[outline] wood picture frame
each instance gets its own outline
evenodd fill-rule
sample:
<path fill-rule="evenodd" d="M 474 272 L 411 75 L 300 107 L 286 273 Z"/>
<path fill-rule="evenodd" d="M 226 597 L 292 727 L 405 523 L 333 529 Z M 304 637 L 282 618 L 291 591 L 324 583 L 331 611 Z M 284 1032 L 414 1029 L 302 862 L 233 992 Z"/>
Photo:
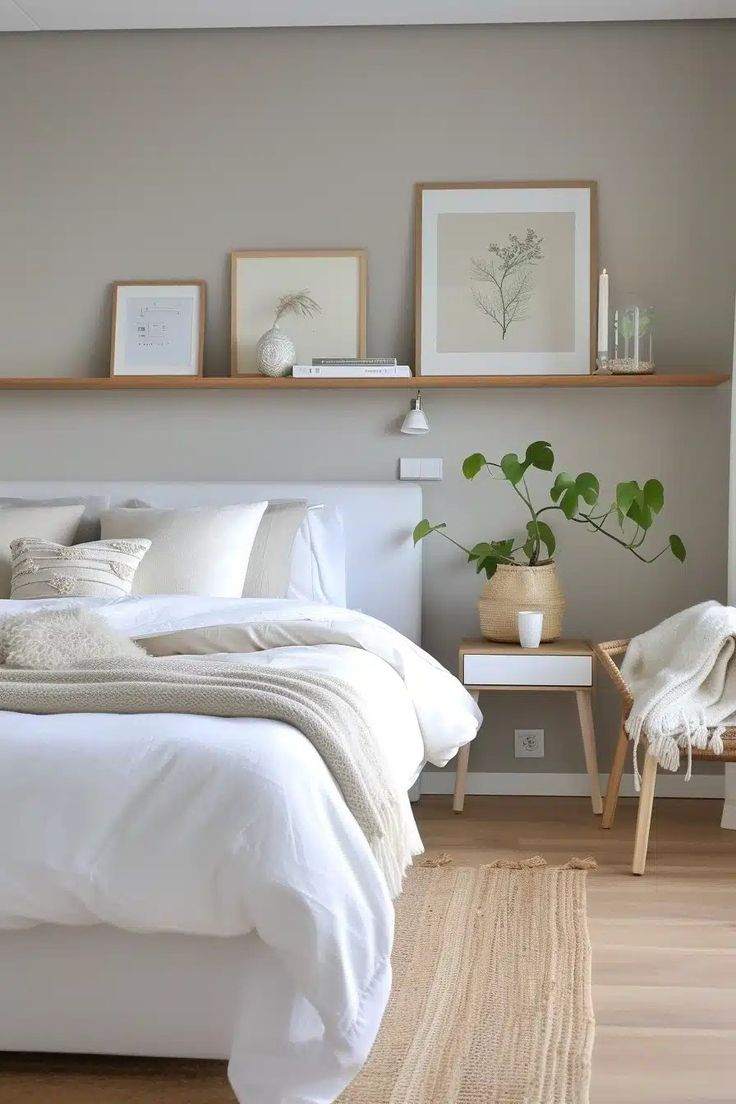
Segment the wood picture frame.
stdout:
<path fill-rule="evenodd" d="M 203 370 L 207 291 L 206 281 L 197 279 L 116 280 L 112 286 L 110 377 L 133 377 L 154 379 L 187 377 L 203 378 Z M 176 330 L 172 328 L 166 316 L 173 306 L 178 315 Z M 147 313 L 160 313 L 159 319 L 149 324 L 143 320 Z M 160 289 L 174 289 L 168 296 Z M 147 326 L 156 326 L 156 333 L 151 333 Z"/>
<path fill-rule="evenodd" d="M 312 356 L 365 357 L 367 344 L 367 250 L 363 248 L 338 249 L 282 249 L 266 250 L 252 249 L 236 250 L 231 253 L 231 342 L 230 375 L 235 376 L 257 375 L 254 357 L 255 343 L 270 326 L 270 319 L 277 296 L 302 289 L 312 292 L 319 303 L 320 295 L 332 294 L 333 309 L 340 311 L 340 293 L 338 288 L 314 288 L 314 279 L 310 281 L 310 261 L 354 261 L 353 288 L 343 287 L 345 319 L 336 323 L 336 329 L 326 334 L 323 345 L 318 345 L 320 329 L 320 315 L 312 320 L 312 336 L 305 335 L 306 325 L 302 323 L 303 341 L 295 340 L 299 363 L 309 363 Z M 278 265 L 268 265 L 267 284 L 259 294 L 259 302 L 254 305 L 254 291 L 258 286 L 254 271 L 259 262 L 286 262 L 282 267 L 283 281 L 278 286 Z M 283 321 L 284 331 L 301 328 L 290 318 Z M 322 266 L 314 265 L 311 274 L 317 277 Z M 342 265 L 343 272 L 347 274 L 350 266 Z"/>
<path fill-rule="evenodd" d="M 588 180 L 418 183 L 415 190 L 415 376 L 458 377 L 493 375 L 554 376 L 590 374 L 595 369 L 597 301 L 597 182 Z M 544 300 L 535 329 L 521 325 L 530 319 L 517 315 L 513 349 L 504 346 L 509 327 L 494 317 L 498 284 L 492 283 L 494 259 L 509 249 L 528 246 L 531 259 L 527 267 L 532 291 L 519 293 L 526 302 L 533 301 L 538 268 L 545 273 Z M 440 244 L 440 216 L 475 216 L 475 225 L 467 218 L 456 223 L 455 242 L 446 228 L 442 232 L 447 241 Z M 477 226 L 477 251 L 495 252 L 489 261 L 477 260 L 466 246 L 473 226 Z M 544 258 L 545 235 L 537 230 L 546 225 L 553 234 L 554 256 Z M 473 303 L 490 322 L 479 341 L 480 322 L 474 315 Z M 497 242 L 481 237 L 496 218 L 498 225 Z M 557 286 L 568 281 L 563 291 Z"/>

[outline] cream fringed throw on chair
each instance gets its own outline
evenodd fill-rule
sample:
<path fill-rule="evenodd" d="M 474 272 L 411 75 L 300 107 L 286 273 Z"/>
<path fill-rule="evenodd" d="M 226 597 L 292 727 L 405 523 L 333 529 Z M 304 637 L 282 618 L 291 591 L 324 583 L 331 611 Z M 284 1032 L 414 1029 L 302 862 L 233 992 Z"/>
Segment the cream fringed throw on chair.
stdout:
<path fill-rule="evenodd" d="M 633 700 L 625 729 L 636 746 L 643 734 L 646 738 L 648 751 L 664 769 L 678 770 L 681 751 L 710 751 L 715 757 L 723 754 L 723 729 L 736 714 L 736 664 L 733 660 L 736 643 L 736 610 L 711 600 L 679 613 L 630 641 L 620 672 Z"/>
<path fill-rule="evenodd" d="M 633 741 L 635 777 L 639 786 L 637 747 L 642 739 L 647 745 L 642 774 L 632 868 L 634 874 L 642 875 L 645 870 L 658 764 L 673 771 L 678 768 L 682 750 L 687 752 L 689 779 L 692 758 L 736 762 L 736 667 L 734 660 L 736 625 L 736 610 L 710 601 L 678 614 L 629 642 L 624 640 L 595 645 L 596 655 L 618 690 L 622 706 L 621 729 L 612 764 L 601 827 L 612 828 L 629 741 Z M 626 654 L 620 671 L 613 658 Z"/>

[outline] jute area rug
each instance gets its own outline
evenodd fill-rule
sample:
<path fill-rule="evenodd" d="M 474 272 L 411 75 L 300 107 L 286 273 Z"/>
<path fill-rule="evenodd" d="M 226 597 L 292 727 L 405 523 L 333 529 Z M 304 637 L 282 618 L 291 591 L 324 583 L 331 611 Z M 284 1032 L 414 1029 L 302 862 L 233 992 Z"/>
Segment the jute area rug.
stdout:
<path fill-rule="evenodd" d="M 564 868 L 546 867 L 539 858 L 525 863 L 502 862 L 490 867 L 421 866 L 413 870 L 398 904 L 392 997 L 376 1044 L 363 1072 L 341 1097 L 339 1104 L 587 1104 L 593 1029 L 590 982 L 591 963 L 585 911 L 585 871 L 592 863 L 574 860 Z M 0 1056 L 0 1102 L 11 1104 L 234 1104 L 223 1063 L 37 1055 Z"/>
<path fill-rule="evenodd" d="M 591 955 L 586 923 L 585 874 L 592 860 L 573 860 L 563 868 L 547 867 L 540 858 L 477 868 L 442 866 L 415 869 L 398 904 L 393 994 L 374 1049 L 361 1074 L 340 1098 L 340 1104 L 588 1104 L 590 1067 L 594 1028 L 591 989 Z"/>

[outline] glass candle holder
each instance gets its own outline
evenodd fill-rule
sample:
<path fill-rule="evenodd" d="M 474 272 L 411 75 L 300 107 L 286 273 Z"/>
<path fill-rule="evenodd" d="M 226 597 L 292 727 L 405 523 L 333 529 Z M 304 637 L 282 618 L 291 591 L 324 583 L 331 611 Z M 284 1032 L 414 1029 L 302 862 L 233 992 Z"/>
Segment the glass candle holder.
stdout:
<path fill-rule="evenodd" d="M 647 374 L 654 372 L 653 336 L 654 328 L 654 309 L 636 298 L 627 296 L 613 309 L 607 369 L 614 374 Z"/>

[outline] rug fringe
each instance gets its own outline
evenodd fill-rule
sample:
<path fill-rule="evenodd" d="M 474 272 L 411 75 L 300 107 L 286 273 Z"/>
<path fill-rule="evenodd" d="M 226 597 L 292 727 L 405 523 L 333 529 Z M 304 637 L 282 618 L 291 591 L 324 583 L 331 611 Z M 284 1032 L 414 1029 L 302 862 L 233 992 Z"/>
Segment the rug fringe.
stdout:
<path fill-rule="evenodd" d="M 500 858 L 487 865 L 486 869 L 499 869 L 522 870 L 544 869 L 548 867 L 547 861 L 538 855 L 525 859 Z M 591 857 L 582 858 L 574 857 L 560 867 L 550 867 L 550 869 L 564 869 L 591 870 L 597 868 L 597 862 Z"/>
<path fill-rule="evenodd" d="M 520 870 L 546 867 L 547 863 L 545 859 L 538 855 L 525 859 L 500 858 L 488 865 L 488 869 L 505 869 Z"/>
<path fill-rule="evenodd" d="M 500 858 L 489 864 L 482 865 L 481 869 L 533 870 L 547 868 L 549 863 L 542 857 L 537 855 L 524 859 Z M 549 867 L 549 869 L 574 870 L 590 870 L 597 869 L 597 861 L 590 856 L 585 858 L 573 857 L 566 863 L 556 867 Z M 454 864 L 454 859 L 449 853 L 444 852 L 437 855 L 425 857 L 417 866 L 429 868 L 437 868 Z"/>
<path fill-rule="evenodd" d="M 560 869 L 591 870 L 597 869 L 598 865 L 596 860 L 593 857 L 590 856 L 583 858 L 573 857 Z"/>
<path fill-rule="evenodd" d="M 418 865 L 424 867 L 434 868 L 441 867 L 453 864 L 454 860 L 452 856 L 445 852 L 437 855 L 427 857 L 421 861 Z"/>

